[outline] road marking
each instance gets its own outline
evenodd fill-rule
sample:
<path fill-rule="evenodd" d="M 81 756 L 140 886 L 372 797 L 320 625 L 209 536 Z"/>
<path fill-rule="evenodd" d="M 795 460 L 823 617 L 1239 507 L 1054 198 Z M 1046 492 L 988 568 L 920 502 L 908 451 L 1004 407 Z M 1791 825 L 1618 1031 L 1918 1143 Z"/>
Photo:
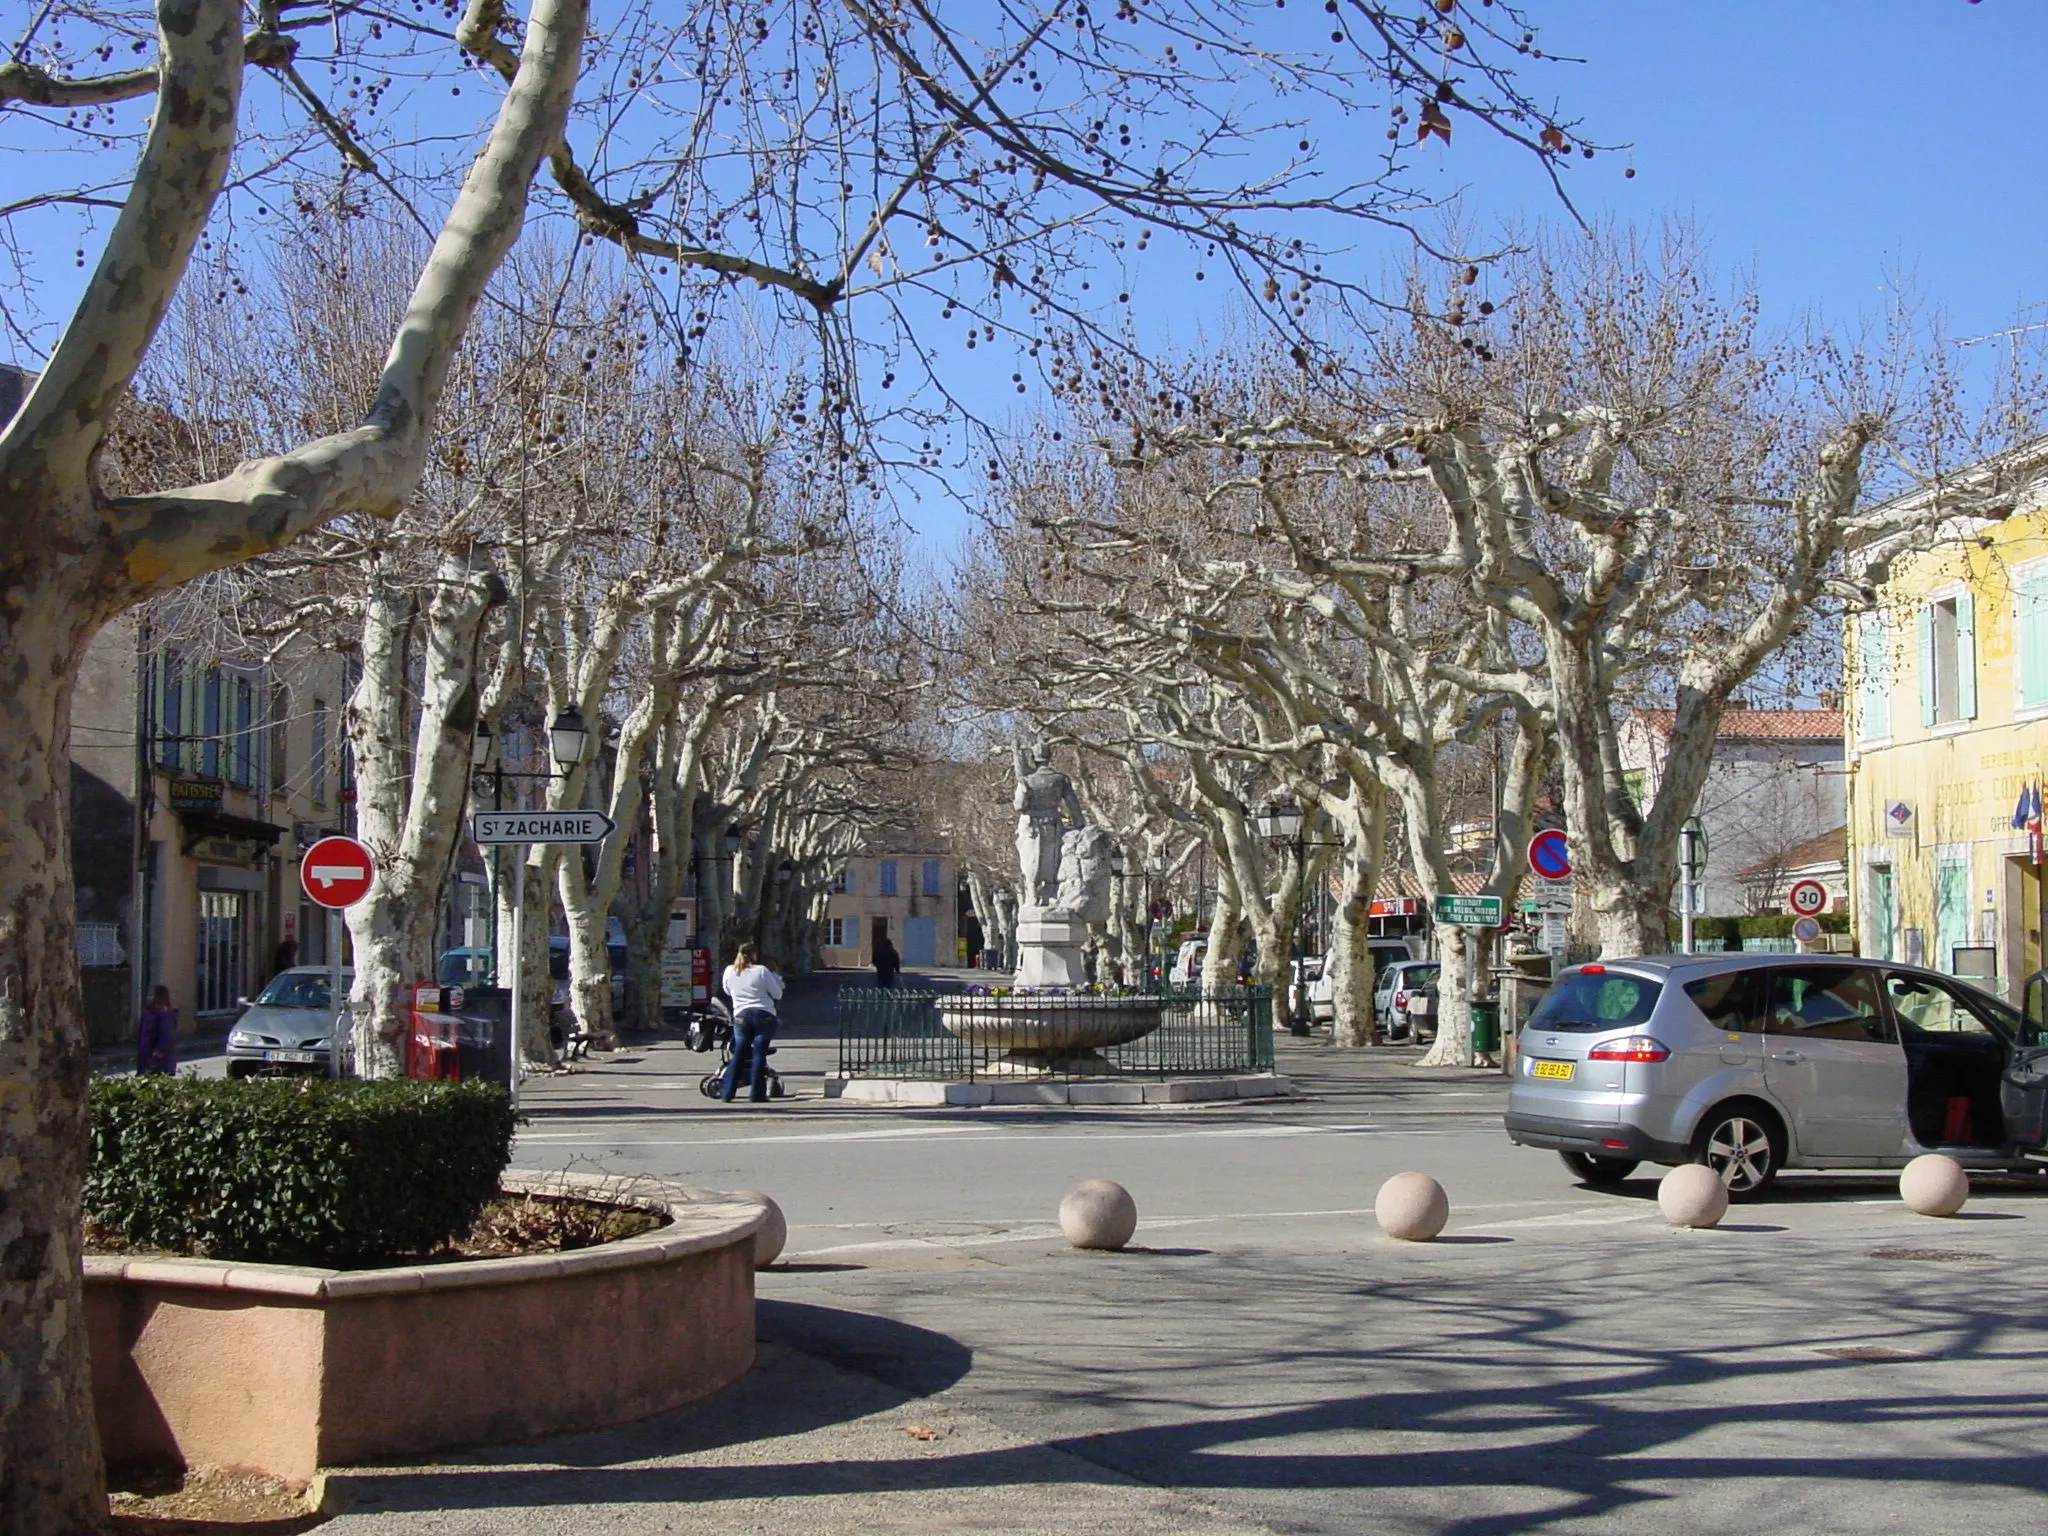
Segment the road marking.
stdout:
<path fill-rule="evenodd" d="M 890 1129 L 869 1131 L 689 1138 L 663 1138 L 590 1132 L 521 1134 L 519 1144 L 603 1145 L 613 1147 L 672 1147 L 859 1142 L 873 1144 L 947 1134 L 966 1142 L 992 1143 L 1038 1140 L 1047 1134 L 1043 1129 L 991 1132 L 979 1125 Z M 1119 1133 L 1086 1133 L 1074 1140 L 1115 1141 L 1186 1139 L 1199 1137 L 1268 1138 L 1301 1135 L 1352 1135 L 1390 1137 L 1437 1137 L 1474 1134 L 1474 1128 L 1423 1129 L 1373 1125 L 1255 1128 L 1186 1128 L 1168 1131 Z"/>

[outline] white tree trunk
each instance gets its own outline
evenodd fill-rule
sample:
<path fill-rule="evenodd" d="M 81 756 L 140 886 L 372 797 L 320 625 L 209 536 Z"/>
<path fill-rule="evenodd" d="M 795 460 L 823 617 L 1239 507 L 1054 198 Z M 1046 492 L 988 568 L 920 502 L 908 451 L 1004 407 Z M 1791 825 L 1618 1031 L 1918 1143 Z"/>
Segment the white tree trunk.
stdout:
<path fill-rule="evenodd" d="M 1471 930 L 1439 923 L 1434 930 L 1440 965 L 1437 988 L 1436 1036 L 1431 1048 L 1416 1065 L 1431 1067 L 1470 1067 L 1475 1059 L 1471 1044 L 1471 1000 L 1485 978 L 1485 961 L 1481 945 Z"/>

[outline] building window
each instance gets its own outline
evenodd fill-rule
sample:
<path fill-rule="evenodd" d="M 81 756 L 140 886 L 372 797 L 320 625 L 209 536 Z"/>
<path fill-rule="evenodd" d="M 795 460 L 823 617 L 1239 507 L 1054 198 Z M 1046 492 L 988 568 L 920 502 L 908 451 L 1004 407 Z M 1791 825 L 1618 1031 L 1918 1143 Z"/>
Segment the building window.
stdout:
<path fill-rule="evenodd" d="M 884 860 L 879 863 L 879 873 L 878 894 L 885 897 L 892 897 L 898 895 L 898 883 L 897 862 L 893 860 Z"/>
<path fill-rule="evenodd" d="M 827 946 L 838 948 L 858 948 L 858 917 L 835 917 L 827 920 Z"/>
<path fill-rule="evenodd" d="M 268 776 L 271 792 L 275 795 L 284 794 L 288 779 L 288 743 L 289 693 L 284 683 L 274 684 L 271 690 L 269 736 L 269 767 Z"/>
<path fill-rule="evenodd" d="M 833 894 L 855 894 L 856 882 L 853 870 L 850 866 L 840 870 L 832 881 L 831 890 Z"/>
<path fill-rule="evenodd" d="M 1921 697 L 1923 725 L 1931 727 L 1973 719 L 1976 715 L 1974 603 L 1968 592 L 1924 605 L 1920 614 Z"/>
<path fill-rule="evenodd" d="M 183 737 L 186 733 L 184 671 L 182 657 L 175 651 L 167 651 L 161 660 L 162 681 L 157 727 L 160 736 L 158 761 L 165 767 L 175 771 L 183 768 L 185 762 Z"/>
<path fill-rule="evenodd" d="M 2048 707 L 2048 565 L 2037 565 L 2016 578 L 2016 610 L 2015 620 L 2019 707 L 2025 709 Z"/>
<path fill-rule="evenodd" d="M 921 871 L 921 894 L 928 897 L 936 897 L 942 895 L 941 874 L 941 861 L 936 859 L 923 860 Z"/>
<path fill-rule="evenodd" d="M 1890 674 L 1886 624 L 1882 614 L 1866 614 L 1859 621 L 1859 643 L 1857 657 L 1857 704 L 1858 736 L 1864 740 L 1876 740 L 1891 736 L 1890 705 Z"/>
<path fill-rule="evenodd" d="M 222 776 L 221 739 L 223 724 L 223 678 L 218 668 L 211 668 L 206 673 L 203 688 L 201 735 L 202 739 L 202 777 L 216 780 Z"/>
<path fill-rule="evenodd" d="M 311 719 L 310 798 L 315 807 L 324 807 L 327 799 L 328 753 L 328 706 L 325 700 L 315 698 L 312 703 Z"/>
<path fill-rule="evenodd" d="M 240 787 L 253 788 L 257 781 L 256 760 L 258 741 L 256 728 L 255 683 L 249 677 L 239 676 L 234 679 L 234 734 L 231 744 L 231 780 Z"/>

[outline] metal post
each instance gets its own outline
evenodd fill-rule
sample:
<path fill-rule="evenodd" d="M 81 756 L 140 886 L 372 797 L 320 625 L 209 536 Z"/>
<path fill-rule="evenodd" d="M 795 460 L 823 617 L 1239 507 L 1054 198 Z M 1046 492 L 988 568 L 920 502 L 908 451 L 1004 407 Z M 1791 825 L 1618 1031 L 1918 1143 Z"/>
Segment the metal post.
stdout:
<path fill-rule="evenodd" d="M 1293 995 L 1288 1027 L 1291 1034 L 1301 1038 L 1310 1034 L 1312 1014 L 1308 1001 L 1303 948 L 1306 878 L 1306 839 L 1298 830 L 1295 842 L 1297 865 L 1297 898 L 1295 920 L 1293 927 L 1293 949 L 1291 981 Z M 1307 824 L 1304 811 L 1303 830 Z"/>
<path fill-rule="evenodd" d="M 512 910 L 511 935 L 512 955 L 508 1025 L 511 1036 L 508 1055 L 508 1094 L 512 1108 L 517 1109 L 523 1052 L 523 954 L 524 886 L 523 861 L 518 871 L 519 889 Z"/>
<path fill-rule="evenodd" d="M 342 990 L 342 944 L 343 916 L 339 909 L 327 908 L 330 985 L 330 1007 L 335 1010 L 333 1023 L 330 1030 L 329 1055 L 330 1077 L 340 1077 L 343 1027 L 345 1023 L 352 1047 L 353 1018 Z"/>

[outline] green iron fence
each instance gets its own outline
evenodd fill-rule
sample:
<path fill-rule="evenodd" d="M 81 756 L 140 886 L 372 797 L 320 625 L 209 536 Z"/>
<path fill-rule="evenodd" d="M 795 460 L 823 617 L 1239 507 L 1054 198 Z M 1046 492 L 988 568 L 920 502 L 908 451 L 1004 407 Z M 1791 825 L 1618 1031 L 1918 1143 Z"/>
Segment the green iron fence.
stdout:
<path fill-rule="evenodd" d="M 951 1081 L 1006 1080 L 1076 1080 L 1099 1077 L 1154 1078 L 1257 1073 L 1273 1070 L 1273 1001 L 1270 989 L 1245 986 L 1212 993 L 1175 990 L 1064 996 L 905 991 L 891 988 L 846 988 L 838 994 L 839 1074 L 843 1076 Z"/>

